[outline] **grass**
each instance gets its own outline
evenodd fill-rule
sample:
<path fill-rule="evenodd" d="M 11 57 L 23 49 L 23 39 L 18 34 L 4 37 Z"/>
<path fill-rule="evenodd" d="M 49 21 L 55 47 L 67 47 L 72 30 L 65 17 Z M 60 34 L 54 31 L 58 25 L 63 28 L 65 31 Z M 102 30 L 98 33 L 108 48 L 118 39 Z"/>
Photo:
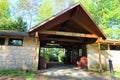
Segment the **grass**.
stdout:
<path fill-rule="evenodd" d="M 101 73 L 105 75 L 110 75 L 110 71 L 109 70 L 105 71 L 104 70 L 100 72 L 98 69 L 90 69 L 92 70 L 88 70 L 94 72 Z M 120 72 L 116 71 L 114 71 L 114 76 L 116 77 L 120 77 Z"/>
<path fill-rule="evenodd" d="M 115 72 L 114 76 L 119 77 L 120 77 L 120 72 Z"/>
<path fill-rule="evenodd" d="M 35 77 L 35 73 L 31 71 L 27 71 L 17 70 L 0 70 L 0 75 L 3 76 L 1 75 L 6 76 L 14 77 L 21 76 L 27 77 L 26 80 L 31 80 Z"/>

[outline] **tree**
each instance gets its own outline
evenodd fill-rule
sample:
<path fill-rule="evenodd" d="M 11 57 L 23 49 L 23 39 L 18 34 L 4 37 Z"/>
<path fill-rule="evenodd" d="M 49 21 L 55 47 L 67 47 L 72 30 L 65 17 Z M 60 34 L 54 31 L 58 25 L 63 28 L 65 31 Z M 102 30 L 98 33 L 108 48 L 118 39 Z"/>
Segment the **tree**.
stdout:
<path fill-rule="evenodd" d="M 11 17 L 9 8 L 9 4 L 8 0 L 1 0 L 0 3 L 0 29 L 3 30 L 12 30 L 21 31 L 25 31 L 24 24 L 26 23 L 24 23 L 22 18 L 20 17 L 19 16 L 16 20 Z"/>
<path fill-rule="evenodd" d="M 108 38 L 116 39 L 120 39 L 120 28 L 119 30 L 120 24 L 120 12 L 119 14 L 120 8 L 120 1 L 118 0 L 88 0 L 90 1 L 86 0 L 53 0 L 55 1 L 51 0 L 42 0 L 44 1 L 42 5 L 41 7 L 40 5 L 40 13 L 39 11 L 40 22 L 41 22 L 55 14 L 56 14 L 62 10 L 63 10 L 69 6 L 77 2 L 81 2 L 91 15 L 95 21 L 100 27 L 107 37 Z M 52 6 L 53 5 L 55 6 Z"/>
<path fill-rule="evenodd" d="M 63 58 L 65 54 L 64 51 L 64 49 L 62 48 L 41 48 L 40 51 L 40 56 L 44 56 L 45 57 L 47 61 L 56 61 L 63 62 Z"/>
<path fill-rule="evenodd" d="M 119 30 L 120 26 L 120 12 L 119 14 L 120 8 L 120 1 L 118 0 L 88 0 L 90 1 L 86 0 L 74 0 L 77 2 L 81 2 L 92 16 L 95 21 L 100 27 L 106 35 L 108 39 L 109 38 L 116 39 L 120 39 L 120 28 Z"/>
<path fill-rule="evenodd" d="M 54 7 L 53 5 L 53 10 L 54 14 L 56 14 L 61 11 L 67 8 L 68 8 L 69 4 L 68 0 L 54 0 L 53 3 Z"/>
<path fill-rule="evenodd" d="M 52 2 L 52 0 L 43 0 L 43 3 L 41 5 L 39 9 L 39 13 L 38 16 L 39 18 L 38 19 L 39 23 L 49 18 L 53 15 Z"/>
<path fill-rule="evenodd" d="M 5 0 L 1 0 L 0 3 L 0 29 L 4 29 L 3 25 L 4 26 L 6 22 L 6 19 L 10 17 L 8 4 L 9 4 L 7 0 L 3 1 Z"/>
<path fill-rule="evenodd" d="M 26 21 L 29 25 L 28 24 L 28 29 L 30 29 L 34 24 L 33 20 L 34 22 L 36 18 L 37 13 L 38 15 L 38 10 L 40 5 L 42 1 L 43 0 L 20 0 L 16 3 L 18 4 L 14 7 L 16 7 L 15 11 L 18 12 L 19 15 L 23 17 L 24 21 L 25 19 Z"/>

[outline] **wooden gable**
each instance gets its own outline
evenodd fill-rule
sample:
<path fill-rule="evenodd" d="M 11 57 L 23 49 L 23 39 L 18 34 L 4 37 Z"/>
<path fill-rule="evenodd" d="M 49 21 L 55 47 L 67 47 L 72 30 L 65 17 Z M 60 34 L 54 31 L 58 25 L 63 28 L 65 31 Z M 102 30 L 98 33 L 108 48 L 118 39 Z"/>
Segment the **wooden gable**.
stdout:
<path fill-rule="evenodd" d="M 33 28 L 29 30 L 30 35 L 34 36 L 36 31 L 37 32 L 38 32 L 40 40 L 45 42 L 48 41 L 55 41 L 60 43 L 61 41 L 61 43 L 66 42 L 69 44 L 69 43 L 73 43 L 75 44 L 77 43 L 86 44 L 95 42 L 98 38 L 106 39 L 106 38 L 102 32 L 99 28 L 97 24 L 95 23 L 87 12 L 81 4 L 76 4 L 72 6 L 67 9 L 66 9 L 63 11 L 62 11 L 58 14 L 50 18 L 42 23 L 39 24 Z"/>

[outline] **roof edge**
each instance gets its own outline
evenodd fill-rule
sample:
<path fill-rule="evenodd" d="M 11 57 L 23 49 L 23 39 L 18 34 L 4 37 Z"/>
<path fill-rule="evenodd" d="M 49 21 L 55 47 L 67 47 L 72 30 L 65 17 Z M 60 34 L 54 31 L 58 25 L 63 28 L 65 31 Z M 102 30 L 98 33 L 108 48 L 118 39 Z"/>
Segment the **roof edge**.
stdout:
<path fill-rule="evenodd" d="M 28 32 L 24 32 L 14 31 L 9 30 L 11 31 L 7 30 L 0 30 L 0 36 L 29 36 L 29 33 Z"/>
<path fill-rule="evenodd" d="M 105 35 L 96 22 L 92 17 L 85 7 L 80 3 L 82 2 L 78 3 L 80 4 L 80 6 L 85 12 L 89 18 L 90 18 L 97 28 L 102 34 L 104 37 L 104 41 L 106 38 L 106 36 Z"/>
<path fill-rule="evenodd" d="M 45 20 L 40 23 L 39 23 L 27 31 L 29 32 L 29 33 L 38 28 L 38 27 L 43 25 L 49 21 L 52 20 L 57 17 L 61 15 L 62 14 L 63 14 L 70 9 L 74 9 L 72 8 L 76 7 L 80 5 L 80 3 L 76 3 L 74 4 L 71 6 L 70 6 L 67 8 L 54 15 L 49 18 Z"/>

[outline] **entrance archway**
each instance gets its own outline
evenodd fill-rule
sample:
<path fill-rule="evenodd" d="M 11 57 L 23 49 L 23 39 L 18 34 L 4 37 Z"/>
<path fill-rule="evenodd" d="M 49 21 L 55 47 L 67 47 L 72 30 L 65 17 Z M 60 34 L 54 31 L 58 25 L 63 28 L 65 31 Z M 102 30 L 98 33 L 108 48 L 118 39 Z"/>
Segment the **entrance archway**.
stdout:
<path fill-rule="evenodd" d="M 42 40 L 44 41 L 40 41 L 41 48 L 61 48 L 65 49 L 65 51 L 64 62 L 63 60 L 64 64 L 71 65 L 71 64 L 75 66 L 77 65 L 77 61 L 79 61 L 79 59 L 83 56 L 87 57 L 87 53 L 86 44 L 78 43 L 79 42 L 74 42 L 60 41 L 55 40 L 57 41 L 44 40 L 46 41 Z M 42 61 L 43 64 L 43 61 L 41 60 L 39 60 L 40 62 L 39 61 L 39 65 L 38 69 L 42 69 L 40 68 L 41 62 Z M 54 64 L 50 65 L 46 65 L 46 68 L 50 68 L 48 67 L 53 65 Z M 47 52 L 44 51 L 45 55 Z M 50 54 L 50 51 L 49 52 Z"/>
<path fill-rule="evenodd" d="M 32 28 L 29 32 L 31 36 L 35 36 L 37 32 L 38 34 L 38 35 L 40 43 L 40 47 L 48 46 L 47 45 L 47 43 L 55 42 L 55 44 L 59 44 L 61 47 L 65 48 L 67 52 L 72 54 L 72 51 L 74 54 L 75 50 L 78 54 L 81 49 L 82 53 L 82 56 L 87 56 L 87 50 L 86 45 L 88 44 L 95 43 L 97 40 L 102 39 L 106 39 L 106 38 L 102 32 L 99 28 L 97 24 L 95 23 L 87 12 L 81 4 L 76 4 L 72 6 L 56 15 L 47 20 L 42 23 L 37 25 L 36 27 Z M 70 60 L 70 63 L 75 61 Z"/>

